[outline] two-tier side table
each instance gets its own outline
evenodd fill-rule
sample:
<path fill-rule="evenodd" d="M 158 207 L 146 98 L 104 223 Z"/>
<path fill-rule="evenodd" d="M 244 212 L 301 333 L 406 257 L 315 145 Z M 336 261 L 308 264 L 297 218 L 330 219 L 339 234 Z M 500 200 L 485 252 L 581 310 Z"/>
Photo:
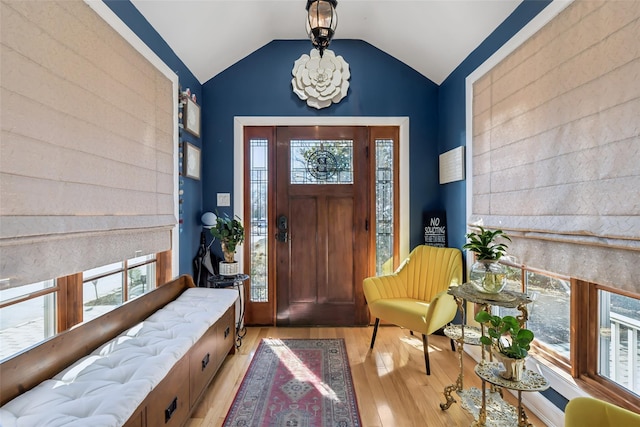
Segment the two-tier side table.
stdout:
<path fill-rule="evenodd" d="M 484 332 L 484 325 L 479 328 L 466 325 L 466 318 L 465 301 L 481 305 L 480 309 L 490 311 L 492 306 L 517 309 L 521 313 L 517 318 L 522 326 L 528 320 L 528 311 L 526 305 L 533 302 L 528 296 L 519 292 L 505 290 L 497 294 L 490 294 L 478 291 L 472 283 L 465 283 L 459 286 L 449 288 L 448 293 L 454 297 L 461 316 L 461 325 L 449 325 L 445 330 L 445 334 L 456 342 L 460 369 L 456 383 L 445 387 L 444 392 L 445 402 L 440 404 L 441 410 L 446 410 L 456 401 L 452 394 L 454 390 L 462 400 L 463 406 L 467 409 L 480 421 L 484 406 L 484 417 L 486 420 L 487 408 L 486 400 L 499 403 L 497 411 L 503 411 L 501 395 L 501 390 L 492 390 L 488 399 L 485 392 L 484 405 L 480 401 L 480 391 L 476 388 L 464 389 L 464 376 L 463 361 L 464 345 L 480 345 L 480 337 Z M 481 355 L 481 364 L 485 363 L 486 356 L 484 346 L 482 346 Z M 490 405 L 490 410 L 496 405 Z M 491 362 L 491 354 L 488 358 Z"/>

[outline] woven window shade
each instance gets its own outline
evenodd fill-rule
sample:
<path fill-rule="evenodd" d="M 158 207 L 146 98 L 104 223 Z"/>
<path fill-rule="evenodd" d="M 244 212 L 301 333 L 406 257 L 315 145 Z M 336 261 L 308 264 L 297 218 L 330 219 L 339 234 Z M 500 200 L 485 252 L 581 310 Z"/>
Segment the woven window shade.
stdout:
<path fill-rule="evenodd" d="M 176 222 L 174 211 L 174 83 L 136 50 L 86 4 L 80 1 L 42 2 L 3 2 L 1 6 L 1 89 L 0 104 L 2 119 L 0 156 L 0 279 L 8 279 L 11 287 L 75 273 L 109 263 L 171 248 L 171 229 Z"/>
<path fill-rule="evenodd" d="M 640 86 L 637 81 L 640 74 L 640 2 L 574 2 L 491 70 L 475 82 L 473 88 L 473 203 L 470 224 L 478 223 L 507 231 L 514 239 L 509 252 L 527 265 L 634 292 L 640 293 L 640 165 Z"/>

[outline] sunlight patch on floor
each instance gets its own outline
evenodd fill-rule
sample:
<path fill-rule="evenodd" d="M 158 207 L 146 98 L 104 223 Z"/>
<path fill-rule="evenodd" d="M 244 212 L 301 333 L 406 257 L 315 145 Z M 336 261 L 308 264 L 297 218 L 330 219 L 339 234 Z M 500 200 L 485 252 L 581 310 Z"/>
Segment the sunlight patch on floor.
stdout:
<path fill-rule="evenodd" d="M 403 336 L 399 338 L 403 342 L 413 347 L 423 353 L 423 343 L 421 339 L 415 336 Z M 434 347 L 431 343 L 429 346 L 429 352 L 439 352 L 443 350 L 438 347 Z"/>
<path fill-rule="evenodd" d="M 282 363 L 290 372 L 297 381 L 307 383 L 315 388 L 325 397 L 335 401 L 339 401 L 337 394 L 324 382 L 307 367 L 302 360 L 286 346 L 282 340 L 278 339 L 264 339 L 265 343 L 272 349 Z"/>

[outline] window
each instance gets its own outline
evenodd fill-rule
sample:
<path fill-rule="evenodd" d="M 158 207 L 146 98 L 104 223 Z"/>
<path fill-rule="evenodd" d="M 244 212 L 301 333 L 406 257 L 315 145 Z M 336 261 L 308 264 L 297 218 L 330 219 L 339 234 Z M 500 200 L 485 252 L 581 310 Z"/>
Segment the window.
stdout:
<path fill-rule="evenodd" d="M 617 403 L 623 405 L 633 402 L 640 408 L 640 316 L 640 298 L 630 294 L 623 294 L 614 289 L 575 279 L 570 279 L 553 273 L 541 271 L 503 259 L 501 262 L 507 265 L 507 290 L 525 292 L 533 302 L 527 305 L 529 316 L 526 327 L 533 331 L 536 339 L 532 345 L 532 354 L 570 372 L 574 377 L 584 379 L 588 385 L 600 385 L 598 390 L 609 395 L 612 401 L 623 399 Z M 502 315 L 510 314 L 516 316 L 521 313 L 515 309 L 495 308 Z"/>
<path fill-rule="evenodd" d="M 89 270 L 83 273 L 83 321 L 89 321 L 111 310 L 124 302 L 122 289 L 123 285 L 123 263 L 116 263 L 109 265 Z"/>
<path fill-rule="evenodd" d="M 154 256 L 150 255 L 132 259 L 127 262 L 128 267 L 127 271 L 128 279 L 128 301 L 144 294 L 155 288 L 157 286 L 156 277 L 156 261 Z"/>
<path fill-rule="evenodd" d="M 0 290 L 0 361 L 52 336 L 56 333 L 56 292 L 58 288 L 53 280 L 45 281 L 18 287 Z"/>
<path fill-rule="evenodd" d="M 393 272 L 394 232 L 394 141 L 390 139 L 375 139 L 375 201 L 376 235 L 376 275 L 388 274 Z"/>
<path fill-rule="evenodd" d="M 640 327 L 640 300 L 600 289 L 598 290 L 599 312 L 598 373 L 634 393 L 640 394 L 640 343 L 639 339 Z"/>
<path fill-rule="evenodd" d="M 126 301 L 141 295 L 156 287 L 155 271 L 156 263 L 155 256 L 149 255 L 88 270 L 83 273 L 83 321 L 88 321 L 112 310 Z"/>
<path fill-rule="evenodd" d="M 290 140 L 291 174 L 291 184 L 353 184 L 353 140 Z"/>
<path fill-rule="evenodd" d="M 250 171 L 250 201 L 251 207 L 250 220 L 251 228 L 249 234 L 249 244 L 251 253 L 250 262 L 250 302 L 269 302 L 268 287 L 268 237 L 269 233 L 268 220 L 268 139 L 253 139 L 249 141 Z"/>
<path fill-rule="evenodd" d="M 527 328 L 533 331 L 536 339 L 534 346 L 540 353 L 562 366 L 567 367 L 570 362 L 570 303 L 571 291 L 570 280 L 550 273 L 531 269 L 524 266 L 520 267 L 508 263 L 508 282 L 507 289 L 526 293 L 533 302 L 527 306 L 529 317 L 527 324 Z M 509 314 L 518 315 L 519 311 L 500 308 L 501 315 Z"/>
<path fill-rule="evenodd" d="M 0 360 L 4 360 L 65 330 L 82 321 L 90 321 L 120 305 L 124 302 L 144 294 L 157 287 L 158 277 L 156 270 L 159 264 L 170 262 L 168 257 L 153 254 L 139 257 L 68 276 L 16 287 L 0 284 Z M 160 271 L 164 274 L 169 271 L 165 265 L 160 265 Z M 160 280 L 166 280 L 163 275 Z"/>
<path fill-rule="evenodd" d="M 535 333 L 537 343 L 553 354 L 561 357 L 568 363 L 570 356 L 570 303 L 570 283 L 568 279 L 563 279 L 531 271 L 525 271 L 525 290 L 530 296 L 533 301 L 530 310 L 530 318 L 526 326 Z"/>

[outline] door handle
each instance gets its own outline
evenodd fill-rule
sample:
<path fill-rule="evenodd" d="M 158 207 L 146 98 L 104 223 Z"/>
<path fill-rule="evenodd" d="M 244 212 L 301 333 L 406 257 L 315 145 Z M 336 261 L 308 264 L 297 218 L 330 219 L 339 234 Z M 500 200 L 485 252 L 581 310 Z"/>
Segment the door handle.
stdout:
<path fill-rule="evenodd" d="M 278 231 L 275 236 L 277 241 L 282 242 L 286 242 L 289 240 L 288 235 L 288 220 L 286 216 L 284 215 L 280 215 L 277 220 L 277 227 Z"/>

